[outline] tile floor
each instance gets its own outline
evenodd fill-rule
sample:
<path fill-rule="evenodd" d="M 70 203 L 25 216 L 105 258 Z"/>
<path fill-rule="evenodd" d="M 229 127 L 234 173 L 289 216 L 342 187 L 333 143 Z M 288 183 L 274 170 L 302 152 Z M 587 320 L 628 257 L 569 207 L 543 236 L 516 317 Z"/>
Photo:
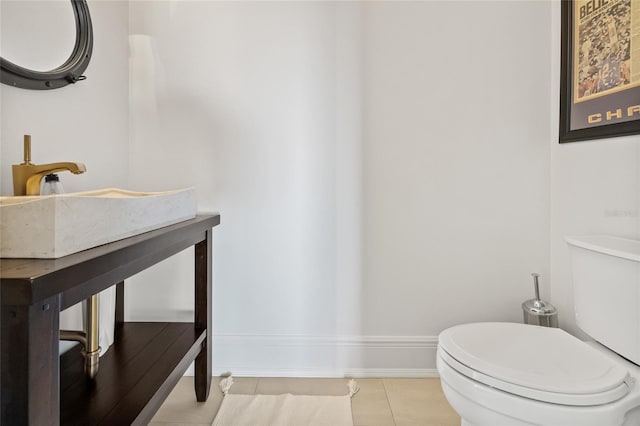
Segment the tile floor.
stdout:
<path fill-rule="evenodd" d="M 361 390 L 352 398 L 353 426 L 460 426 L 460 419 L 447 402 L 442 392 L 439 379 L 435 378 L 413 379 L 383 379 L 356 379 Z M 219 378 L 214 378 L 210 396 L 207 402 L 199 403 L 195 401 L 192 377 L 183 377 L 158 412 L 152 421 L 151 426 L 174 426 L 211 425 L 222 399 L 222 395 L 218 387 Z M 349 379 L 260 378 L 235 378 L 230 393 L 249 394 L 280 394 L 285 393 L 314 395 L 343 395 L 348 392 L 346 385 Z"/>

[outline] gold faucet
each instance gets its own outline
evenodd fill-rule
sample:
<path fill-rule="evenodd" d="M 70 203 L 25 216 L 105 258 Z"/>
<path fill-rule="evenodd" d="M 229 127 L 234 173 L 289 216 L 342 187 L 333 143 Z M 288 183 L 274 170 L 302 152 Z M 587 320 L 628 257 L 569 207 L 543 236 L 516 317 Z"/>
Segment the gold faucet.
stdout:
<path fill-rule="evenodd" d="M 16 165 L 12 165 L 14 194 L 15 196 L 30 195 L 40 195 L 40 184 L 43 177 L 49 174 L 64 171 L 69 171 L 75 174 L 80 174 L 85 172 L 86 168 L 83 163 L 73 162 L 62 162 L 39 165 L 31 163 L 31 135 L 24 135 L 24 162 Z"/>

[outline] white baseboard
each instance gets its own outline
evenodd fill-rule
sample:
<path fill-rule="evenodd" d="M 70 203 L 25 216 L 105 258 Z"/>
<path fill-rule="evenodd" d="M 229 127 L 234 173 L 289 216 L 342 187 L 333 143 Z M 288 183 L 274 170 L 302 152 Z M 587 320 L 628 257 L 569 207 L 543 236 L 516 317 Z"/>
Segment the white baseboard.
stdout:
<path fill-rule="evenodd" d="M 354 369 L 346 371 L 345 377 L 364 378 L 416 378 L 435 377 L 439 377 L 437 369 L 435 368 L 410 369 L 406 368 L 404 369 L 400 368 L 374 369 Z"/>
<path fill-rule="evenodd" d="M 412 378 L 439 377 L 437 369 L 366 369 L 328 370 L 313 369 L 307 370 L 284 369 L 276 370 L 255 370 L 243 369 L 226 370 L 220 369 L 219 371 L 214 368 L 213 372 L 213 376 L 225 375 L 231 373 L 237 377 L 274 377 L 319 378 Z M 193 375 L 193 370 L 189 370 L 185 375 Z"/>
<path fill-rule="evenodd" d="M 213 336 L 213 375 L 231 373 L 235 376 L 257 377 L 437 377 L 436 362 L 437 336 L 302 336 L 280 335 L 243 335 L 222 334 Z M 191 367 L 186 375 L 194 374 Z"/>

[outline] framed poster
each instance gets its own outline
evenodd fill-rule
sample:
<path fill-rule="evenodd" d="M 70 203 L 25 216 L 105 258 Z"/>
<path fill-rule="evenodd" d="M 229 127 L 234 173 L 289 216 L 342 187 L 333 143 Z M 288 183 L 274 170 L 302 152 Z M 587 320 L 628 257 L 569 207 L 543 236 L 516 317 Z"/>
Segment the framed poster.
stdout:
<path fill-rule="evenodd" d="M 559 143 L 640 134 L 640 0 L 563 0 L 562 5 L 561 92 Z"/>

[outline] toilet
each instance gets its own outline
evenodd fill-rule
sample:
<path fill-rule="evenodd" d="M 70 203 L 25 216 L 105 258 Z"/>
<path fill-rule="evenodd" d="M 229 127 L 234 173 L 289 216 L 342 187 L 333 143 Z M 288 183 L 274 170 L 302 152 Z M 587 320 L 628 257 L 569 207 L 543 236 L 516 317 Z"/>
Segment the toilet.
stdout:
<path fill-rule="evenodd" d="M 571 251 L 576 324 L 595 341 L 583 342 L 561 329 L 514 323 L 472 323 L 452 327 L 440 333 L 437 353 L 437 367 L 445 397 L 462 418 L 462 426 L 621 426 L 640 426 L 640 242 L 608 236 L 566 237 Z"/>

